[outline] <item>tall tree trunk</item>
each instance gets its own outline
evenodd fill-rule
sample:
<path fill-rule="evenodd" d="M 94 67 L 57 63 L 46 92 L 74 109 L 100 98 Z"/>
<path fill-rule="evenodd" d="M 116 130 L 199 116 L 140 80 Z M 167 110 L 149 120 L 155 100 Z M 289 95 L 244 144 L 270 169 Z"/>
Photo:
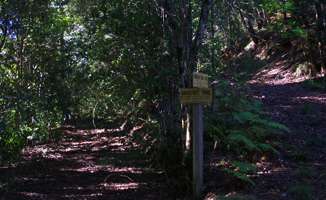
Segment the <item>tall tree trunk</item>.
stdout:
<path fill-rule="evenodd" d="M 192 28 L 192 11 L 191 4 L 190 0 L 181 0 L 181 3 L 179 13 L 179 19 L 181 19 L 180 26 L 180 30 L 178 38 L 179 42 L 178 43 L 178 48 L 180 49 L 180 53 L 178 56 L 179 64 L 179 68 L 181 79 L 181 87 L 184 88 L 191 87 L 191 78 L 190 80 L 191 69 L 189 68 L 190 64 L 190 58 L 192 42 L 193 29 Z M 183 127 L 182 128 L 183 130 L 181 134 L 182 139 L 183 143 L 183 147 L 184 155 L 188 153 L 191 147 L 191 139 L 190 141 L 191 136 L 190 123 L 191 122 L 190 117 L 190 108 L 187 106 L 182 106 L 182 113 L 181 117 Z"/>
<path fill-rule="evenodd" d="M 186 86 L 188 87 L 192 87 L 192 82 L 191 78 L 194 71 L 196 71 L 198 60 L 198 53 L 203 41 L 205 32 L 206 32 L 207 28 L 208 20 L 209 16 L 209 12 L 211 8 L 212 4 L 212 0 L 203 0 L 202 2 L 201 9 L 199 25 L 198 26 L 195 34 L 195 38 L 192 40 L 193 31 L 192 29 L 192 25 L 188 26 L 187 37 L 186 42 L 187 40 L 187 44 L 185 48 L 187 53 L 186 61 L 187 65 L 187 70 L 185 71 L 189 72 L 185 74 L 187 77 Z M 186 137 L 185 151 L 184 152 L 186 157 L 189 152 L 190 152 L 191 134 L 192 120 L 190 119 L 191 117 L 191 111 L 190 107 L 185 108 L 187 126 L 185 127 Z M 191 10 L 189 10 L 190 14 L 189 12 L 187 19 L 189 25 L 192 21 L 191 12 Z M 189 0 L 188 0 L 189 4 L 190 6 L 190 4 Z"/>
<path fill-rule="evenodd" d="M 212 7 L 211 13 L 210 30 L 211 31 L 210 35 L 210 39 L 214 41 L 215 33 L 215 29 L 214 25 L 215 25 L 213 20 L 215 19 L 215 10 L 214 8 L 216 7 Z M 211 73 L 212 75 L 215 71 L 216 60 L 215 56 L 216 58 L 215 51 L 215 47 L 213 46 L 211 46 L 210 52 L 211 56 L 210 54 L 211 60 Z"/>
<path fill-rule="evenodd" d="M 242 22 L 245 28 L 249 34 L 250 37 L 255 44 L 258 44 L 259 40 L 253 27 L 252 21 L 251 19 L 244 16 L 243 11 L 239 8 L 237 8 L 238 11 Z"/>
<path fill-rule="evenodd" d="M 159 108 L 161 115 L 160 123 L 161 125 L 160 129 L 161 129 L 160 145 L 164 148 L 168 148 L 179 155 L 172 155 L 176 157 L 181 157 L 178 160 L 182 161 L 182 140 L 180 132 L 181 132 L 181 119 L 180 121 L 181 113 L 181 108 L 179 98 L 179 91 L 180 85 L 184 82 L 183 77 L 179 75 L 181 70 L 176 70 L 180 65 L 182 58 L 182 49 L 180 46 L 181 42 L 177 33 L 179 33 L 181 28 L 177 19 L 177 11 L 174 3 L 170 0 L 159 0 L 158 3 L 160 15 L 162 19 L 163 37 L 167 44 L 167 47 L 169 52 L 168 59 L 170 62 L 166 63 L 167 66 L 172 66 L 173 74 L 178 74 L 178 77 L 167 77 L 166 82 L 169 90 L 168 95 L 165 95 L 161 100 L 159 104 Z M 176 60 L 178 64 L 172 62 Z"/>
<path fill-rule="evenodd" d="M 323 1 L 319 0 L 316 0 L 315 2 L 316 14 L 317 25 L 318 43 L 318 47 L 319 55 L 321 62 L 321 70 L 324 74 L 325 73 L 326 67 L 326 13 L 325 15 L 326 9 L 326 5 Z"/>
<path fill-rule="evenodd" d="M 203 0 L 201 7 L 200 21 L 196 31 L 194 39 L 193 38 L 194 34 L 192 22 L 193 20 L 191 2 L 190 0 L 181 0 L 178 8 L 175 8 L 175 2 L 168 0 L 159 2 L 164 13 L 165 29 L 166 31 L 167 29 L 171 38 L 170 52 L 174 52 L 178 62 L 179 74 L 178 80 L 180 81 L 178 86 L 182 88 L 191 87 L 192 83 L 191 80 L 192 74 L 197 67 L 198 51 L 201 45 L 205 33 L 208 20 L 209 11 L 213 0 Z M 183 106 L 180 115 L 183 126 L 183 130 L 180 137 L 183 143 L 182 145 L 184 154 L 186 154 L 190 151 L 191 137 L 190 131 L 191 125 L 191 119 L 190 121 L 191 114 L 188 106 Z M 174 96 L 178 98 L 178 92 L 175 92 Z M 174 104 L 176 103 L 170 102 L 168 104 Z"/>

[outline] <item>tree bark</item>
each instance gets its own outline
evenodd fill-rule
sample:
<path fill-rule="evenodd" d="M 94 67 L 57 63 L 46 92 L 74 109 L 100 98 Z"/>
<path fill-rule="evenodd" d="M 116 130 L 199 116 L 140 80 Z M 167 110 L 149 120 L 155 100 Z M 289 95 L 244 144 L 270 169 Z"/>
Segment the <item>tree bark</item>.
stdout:
<path fill-rule="evenodd" d="M 259 40 L 257 37 L 256 33 L 253 27 L 251 19 L 245 17 L 242 10 L 239 8 L 237 8 L 238 11 L 242 22 L 245 28 L 249 34 L 250 37 L 255 44 L 258 44 Z"/>
<path fill-rule="evenodd" d="M 315 2 L 317 26 L 318 42 L 318 47 L 319 55 L 321 62 L 321 71 L 325 73 L 324 71 L 326 67 L 326 24 L 326 14 L 325 16 L 326 8 L 326 4 L 319 0 L 316 0 Z"/>
<path fill-rule="evenodd" d="M 209 12 L 211 8 L 213 1 L 211 0 L 203 0 L 202 3 L 201 9 L 200 20 L 199 25 L 196 32 L 195 38 L 193 42 L 191 54 L 191 66 L 192 72 L 195 71 L 196 65 L 197 67 L 198 56 L 198 52 L 202 44 L 207 27 L 208 22 Z"/>
<path fill-rule="evenodd" d="M 0 37 L 2 37 L 0 43 L 0 52 L 2 50 L 5 44 L 7 36 L 7 28 L 4 24 L 4 26 L 1 26 L 0 28 L 2 32 L 3 35 Z"/>

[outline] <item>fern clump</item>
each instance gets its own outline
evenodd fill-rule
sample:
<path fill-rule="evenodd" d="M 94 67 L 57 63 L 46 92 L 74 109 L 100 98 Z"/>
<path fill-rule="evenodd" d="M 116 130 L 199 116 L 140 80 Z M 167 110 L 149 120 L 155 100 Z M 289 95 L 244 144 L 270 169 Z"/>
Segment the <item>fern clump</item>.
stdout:
<path fill-rule="evenodd" d="M 224 154 L 229 156 L 232 163 L 231 166 L 224 166 L 224 170 L 229 174 L 245 182 L 253 184 L 253 183 L 246 175 L 253 172 L 252 168 L 248 167 L 250 162 L 255 162 L 259 158 L 265 155 L 276 155 L 279 153 L 274 144 L 277 142 L 276 136 L 289 131 L 287 127 L 279 123 L 273 121 L 264 116 L 261 103 L 246 96 L 241 92 L 235 84 L 231 84 L 227 81 L 221 81 L 215 88 L 215 99 L 214 111 L 211 110 L 208 116 L 207 131 L 210 139 L 215 143 L 214 147 Z"/>

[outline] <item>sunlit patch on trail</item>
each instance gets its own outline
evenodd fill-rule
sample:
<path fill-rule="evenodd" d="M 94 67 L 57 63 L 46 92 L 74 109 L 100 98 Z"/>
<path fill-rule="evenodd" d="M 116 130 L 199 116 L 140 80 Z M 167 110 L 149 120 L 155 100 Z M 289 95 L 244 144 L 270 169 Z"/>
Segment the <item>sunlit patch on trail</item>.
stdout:
<path fill-rule="evenodd" d="M 111 168 L 111 172 L 115 172 L 124 173 L 126 172 L 136 174 L 142 174 L 144 169 L 142 168 L 128 167 L 124 167 L 120 168 L 114 167 L 116 168 Z"/>
<path fill-rule="evenodd" d="M 88 197 L 100 197 L 104 195 L 101 193 L 93 193 L 95 194 L 81 195 L 72 194 L 70 195 L 65 195 L 62 197 L 70 199 L 74 199 L 78 197 L 79 198 L 84 199 Z"/>
<path fill-rule="evenodd" d="M 326 95 L 322 96 L 307 96 L 299 97 L 295 97 L 295 99 L 303 100 L 307 100 L 313 102 L 319 103 L 321 102 L 325 102 L 326 104 Z"/>
<path fill-rule="evenodd" d="M 138 174 L 142 174 L 144 170 L 143 168 L 127 167 L 116 167 L 112 165 L 94 165 L 92 166 L 88 166 L 77 168 L 61 168 L 60 171 L 62 171 L 69 172 L 67 171 L 76 172 L 86 172 L 90 173 L 103 172 L 107 171 L 108 172 L 117 173 L 121 173 Z"/>
<path fill-rule="evenodd" d="M 39 193 L 31 192 L 21 192 L 18 194 L 22 194 L 20 195 L 30 198 L 39 198 L 46 199 L 47 195 Z"/>
<path fill-rule="evenodd" d="M 122 190 L 126 190 L 135 189 L 139 188 L 140 183 L 104 183 L 100 185 L 102 186 L 102 187 L 106 189 L 113 190 L 121 191 Z"/>

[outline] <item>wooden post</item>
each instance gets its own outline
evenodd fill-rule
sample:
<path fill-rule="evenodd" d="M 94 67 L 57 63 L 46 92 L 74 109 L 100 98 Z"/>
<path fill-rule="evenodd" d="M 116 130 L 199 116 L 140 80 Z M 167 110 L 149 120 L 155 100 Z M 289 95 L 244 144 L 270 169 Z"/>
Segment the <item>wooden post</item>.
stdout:
<path fill-rule="evenodd" d="M 205 104 L 207 105 L 212 104 L 212 89 L 209 88 L 208 83 L 209 78 L 207 74 L 200 73 L 196 71 L 193 75 L 193 88 L 180 88 L 180 100 L 183 105 L 190 104 L 192 105 L 193 113 L 192 122 L 193 148 L 193 195 L 194 199 L 200 199 L 203 188 L 203 165 L 204 161 L 203 156 L 204 158 L 203 149 L 203 128 L 204 130 L 203 121 L 203 105 Z"/>
<path fill-rule="evenodd" d="M 203 106 L 200 104 L 194 104 L 193 107 L 193 191 L 194 199 L 199 199 L 203 188 Z"/>

